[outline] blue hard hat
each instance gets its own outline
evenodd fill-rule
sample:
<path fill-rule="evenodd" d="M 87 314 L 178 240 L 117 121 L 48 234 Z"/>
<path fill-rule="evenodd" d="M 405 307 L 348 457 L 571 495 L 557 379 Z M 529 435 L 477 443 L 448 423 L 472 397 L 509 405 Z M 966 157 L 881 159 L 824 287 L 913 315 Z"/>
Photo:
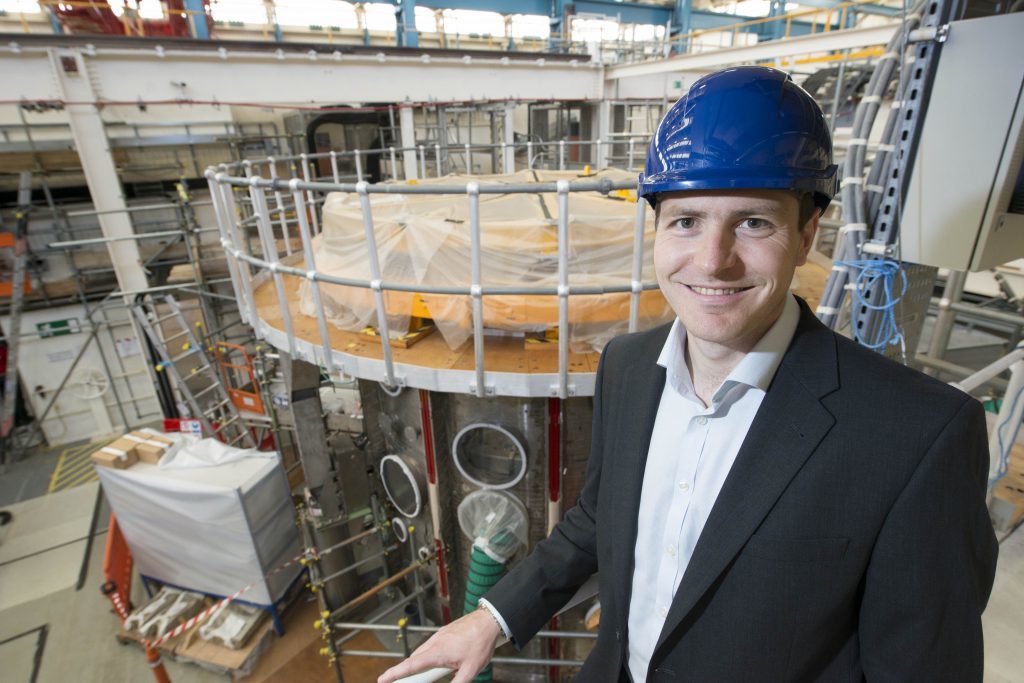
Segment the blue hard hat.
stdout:
<path fill-rule="evenodd" d="M 813 192 L 816 206 L 825 211 L 837 189 L 837 166 L 832 163 L 832 144 L 828 125 L 818 104 L 783 71 L 767 67 L 743 66 L 723 70 L 699 79 L 664 117 L 650 144 L 644 173 L 640 175 L 638 193 L 654 206 L 659 192 L 753 188 Z"/>

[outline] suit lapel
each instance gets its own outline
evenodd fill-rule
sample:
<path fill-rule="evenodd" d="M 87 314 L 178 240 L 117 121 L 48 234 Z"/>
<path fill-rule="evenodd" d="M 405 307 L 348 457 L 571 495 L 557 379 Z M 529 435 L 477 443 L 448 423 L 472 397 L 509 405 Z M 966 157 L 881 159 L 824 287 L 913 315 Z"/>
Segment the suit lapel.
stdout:
<path fill-rule="evenodd" d="M 792 479 L 834 424 L 834 418 L 818 400 L 837 387 L 835 341 L 831 332 L 819 323 L 801 301 L 802 315 L 796 333 L 754 420 L 706 523 L 673 601 L 655 652 L 681 623 L 754 532 Z"/>
<path fill-rule="evenodd" d="M 634 355 L 635 361 L 628 361 L 620 378 L 624 386 L 635 387 L 635 391 L 622 391 L 616 402 L 622 401 L 616 413 L 622 420 L 615 426 L 621 436 L 617 442 L 622 450 L 611 454 L 616 490 L 614 514 L 610 518 L 616 526 L 613 535 L 620 551 L 615 554 L 614 568 L 617 604 L 625 607 L 618 611 L 622 620 L 621 628 L 625 631 L 631 590 L 637 529 L 637 521 L 644 471 L 652 433 L 666 378 L 666 370 L 656 362 L 667 337 L 671 324 L 653 331 Z"/>

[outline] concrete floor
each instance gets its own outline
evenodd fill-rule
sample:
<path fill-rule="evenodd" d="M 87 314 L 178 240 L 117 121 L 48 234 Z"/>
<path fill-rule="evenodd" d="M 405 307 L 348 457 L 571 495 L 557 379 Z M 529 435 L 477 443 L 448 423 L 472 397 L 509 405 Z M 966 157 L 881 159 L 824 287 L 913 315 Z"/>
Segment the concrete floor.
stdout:
<path fill-rule="evenodd" d="M 99 594 L 108 511 L 102 506 L 82 590 L 75 590 L 97 493 L 97 483 L 88 483 L 63 491 L 2 506 L 15 512 L 15 521 L 0 536 L 0 678 L 5 683 L 53 682 L 102 683 L 152 680 L 143 652 L 132 645 L 120 645 L 114 636 L 118 623 L 107 600 Z M 1024 683 L 1024 529 L 1019 530 L 1002 543 L 993 595 L 983 618 L 986 642 L 986 683 Z M 298 604 L 286 617 L 287 635 L 267 653 L 249 681 L 328 683 L 334 679 L 324 659 L 318 655 L 319 639 L 309 625 L 316 612 L 311 605 Z M 39 490 L 46 467 L 53 468 L 56 458 L 7 469 L 0 478 L 7 496 Z M 230 680 L 227 676 L 164 658 L 171 680 L 199 683 Z M 346 683 L 370 682 L 388 665 L 387 660 L 345 659 Z M 368 637 L 358 644 L 358 649 L 377 649 Z M 132 595 L 142 596 L 141 586 L 136 586 Z M 20 475 L 29 480 L 18 483 Z"/>

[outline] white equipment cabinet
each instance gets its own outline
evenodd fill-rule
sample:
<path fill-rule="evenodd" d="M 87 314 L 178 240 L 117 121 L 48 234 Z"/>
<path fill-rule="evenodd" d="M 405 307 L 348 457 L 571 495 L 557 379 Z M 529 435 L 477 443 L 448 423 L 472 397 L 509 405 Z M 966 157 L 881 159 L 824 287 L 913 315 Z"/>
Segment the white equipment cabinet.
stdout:
<path fill-rule="evenodd" d="M 269 609 L 280 631 L 275 606 L 303 569 L 298 563 L 265 579 L 265 575 L 302 552 L 287 479 L 276 455 L 259 455 L 214 466 L 185 468 L 162 468 L 141 462 L 123 471 L 98 466 L 100 482 L 132 554 L 138 572 L 147 579 L 214 596 L 227 596 L 252 583 L 257 583 L 238 600 Z"/>

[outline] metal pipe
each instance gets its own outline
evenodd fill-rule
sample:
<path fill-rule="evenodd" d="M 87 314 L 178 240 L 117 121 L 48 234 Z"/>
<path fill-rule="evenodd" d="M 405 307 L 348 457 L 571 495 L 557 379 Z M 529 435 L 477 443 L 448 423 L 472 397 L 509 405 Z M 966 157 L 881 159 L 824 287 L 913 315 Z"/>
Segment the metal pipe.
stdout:
<path fill-rule="evenodd" d="M 955 312 L 951 309 L 950 304 L 960 302 L 966 278 L 966 271 L 949 270 L 942 297 L 938 302 L 938 310 L 931 338 L 929 342 L 928 355 L 933 358 L 942 359 L 948 347 L 950 337 L 956 316 Z"/>
<path fill-rule="evenodd" d="M 118 236 L 54 242 L 47 244 L 47 248 L 54 249 L 70 248 L 90 245 L 103 244 L 120 241 L 130 241 L 161 238 L 168 237 L 179 237 L 183 234 L 181 230 L 170 230 L 122 236 Z"/>
<path fill-rule="evenodd" d="M 636 202 L 636 211 L 634 233 L 633 254 L 630 303 L 628 330 L 631 333 L 638 331 L 640 302 L 640 297 L 643 290 L 642 275 L 646 210 L 645 201 L 638 196 Z"/>
<path fill-rule="evenodd" d="M 400 630 L 396 624 L 382 624 L 362 622 L 331 622 L 334 628 L 343 630 L 356 629 L 391 632 Z M 541 630 L 536 633 L 534 637 L 549 639 L 585 639 L 596 640 L 598 635 L 592 632 Z M 405 628 L 410 632 L 425 633 L 434 633 L 443 628 L 438 626 L 409 625 Z"/>
<path fill-rule="evenodd" d="M 942 359 L 935 359 L 923 354 L 917 354 L 914 358 L 915 362 L 961 378 L 966 378 L 975 373 L 974 369 L 965 367 Z M 1007 386 L 1007 381 L 998 377 L 994 377 L 985 382 L 1000 391 L 1005 391 Z"/>
<path fill-rule="evenodd" d="M 386 547 L 382 550 L 352 564 L 334 573 L 324 576 L 320 579 L 319 584 L 322 585 L 335 578 L 339 577 L 371 562 L 387 555 L 399 547 L 396 543 Z"/>
<path fill-rule="evenodd" d="M 312 231 L 314 235 L 320 233 L 319 219 L 316 209 L 316 199 L 313 193 L 313 189 L 309 187 L 306 193 L 307 204 L 312 208 L 309 211 L 309 216 L 311 220 Z M 301 155 L 301 164 L 303 179 L 308 185 L 313 185 L 310 182 L 310 163 L 306 154 Z M 285 237 L 287 240 L 287 233 Z"/>
<path fill-rule="evenodd" d="M 254 209 L 261 219 L 257 221 L 257 230 L 263 245 L 264 255 L 270 258 L 270 270 L 275 287 L 286 333 L 288 340 L 288 350 L 291 357 L 296 357 L 294 331 L 289 307 L 282 277 L 277 268 L 279 261 L 266 201 L 265 193 L 253 185 L 250 189 Z"/>
<path fill-rule="evenodd" d="M 558 182 L 558 274 L 559 278 L 558 293 L 558 313 L 559 317 L 558 326 L 559 333 L 558 348 L 558 379 L 557 396 L 563 399 L 568 397 L 568 359 L 569 341 L 568 308 L 569 287 L 568 278 L 568 242 L 569 238 L 568 229 L 569 218 L 568 211 L 568 191 L 569 183 L 563 180 Z"/>
<path fill-rule="evenodd" d="M 995 321 L 1006 323 L 1015 326 L 1019 326 L 1024 325 L 1024 316 L 1016 314 L 992 310 L 960 302 L 955 302 L 951 301 L 948 307 L 954 311 L 973 315 Z M 941 299 L 937 299 L 933 297 L 930 303 L 942 307 Z"/>
<path fill-rule="evenodd" d="M 389 328 L 381 279 L 379 258 L 374 229 L 371 207 L 367 191 L 368 185 L 365 181 L 357 185 L 364 227 L 364 232 L 368 247 L 371 276 L 370 288 L 374 291 L 377 319 L 380 336 L 385 367 L 385 377 L 389 386 L 396 386 Z"/>
<path fill-rule="evenodd" d="M 219 173 L 215 175 L 221 192 L 224 208 L 226 231 L 222 231 L 222 245 L 226 251 L 232 253 L 237 262 L 242 245 L 237 224 L 233 217 L 238 215 L 237 209 L 234 204 L 234 195 L 230 187 L 222 182 L 224 174 Z M 252 326 L 259 336 L 259 323 L 252 286 L 252 274 L 248 262 L 244 267 L 238 267 L 240 281 L 242 285 L 241 291 L 246 307 L 240 308 L 243 319 L 248 318 L 245 322 Z M 249 309 L 246 316 L 245 308 Z"/>
<path fill-rule="evenodd" d="M 306 213 L 302 193 L 293 185 L 292 190 L 293 198 L 297 207 L 297 214 L 299 221 L 300 237 L 307 270 L 306 277 L 310 284 L 310 288 L 317 316 L 318 330 L 321 337 L 323 360 L 328 374 L 332 373 L 335 369 L 322 300 L 321 288 L 317 278 L 316 263 L 311 240 L 310 229 L 306 219 Z"/>
<path fill-rule="evenodd" d="M 330 615 L 332 619 L 362 604 L 385 588 L 396 583 L 414 571 L 426 566 L 427 562 L 419 561 L 405 568 L 354 598 L 337 609 L 332 611 Z"/>
<path fill-rule="evenodd" d="M 449 594 L 446 570 L 445 547 L 441 533 L 440 505 L 438 488 L 437 467 L 434 443 L 429 391 L 419 389 L 421 426 L 427 475 L 428 499 L 437 564 L 437 579 L 444 623 L 449 623 L 450 619 Z"/>
<path fill-rule="evenodd" d="M 534 194 L 558 192 L 558 182 L 568 182 L 569 192 L 597 192 L 606 194 L 611 191 L 625 189 L 636 190 L 636 180 L 622 181 L 613 181 L 607 178 L 597 180 L 583 180 L 503 184 L 493 183 L 479 185 L 481 194 L 510 194 L 517 193 Z M 385 183 L 367 184 L 367 193 L 371 194 L 466 195 L 466 183 L 447 185 L 416 185 Z M 359 192 L 359 183 L 335 183 L 316 181 L 301 181 L 299 188 L 322 192 Z M 229 185 L 248 188 L 254 181 L 258 186 L 272 188 L 276 185 L 285 186 L 285 182 L 281 180 L 276 181 L 258 176 L 246 177 L 229 176 L 225 174 L 219 181 Z"/>
<path fill-rule="evenodd" d="M 534 658 L 499 657 L 493 657 L 489 662 L 499 664 L 534 666 L 567 666 L 582 667 L 584 662 L 580 660 L 546 659 Z M 400 652 L 395 652 L 364 650 L 339 650 L 338 656 L 354 656 L 376 658 L 401 659 L 405 656 Z"/>
<path fill-rule="evenodd" d="M 485 393 L 483 316 L 481 286 L 481 249 L 479 203 L 479 183 L 472 182 L 467 185 L 467 193 L 469 197 L 471 249 L 471 300 L 475 364 L 476 384 L 474 392 L 477 397 L 483 397 Z"/>
<path fill-rule="evenodd" d="M 314 548 L 315 555 L 319 557 L 325 556 L 336 550 L 352 544 L 370 536 L 375 535 L 384 528 L 382 525 L 376 525 L 344 540 L 327 548 L 322 550 Z"/>
<path fill-rule="evenodd" d="M 340 183 L 339 168 L 338 169 L 337 154 L 333 149 L 330 153 L 330 161 L 332 172 L 332 176 L 335 183 Z"/>
<path fill-rule="evenodd" d="M 292 254 L 290 238 L 288 231 L 283 198 L 279 189 L 275 184 L 274 189 L 275 209 L 285 245 L 286 255 L 289 256 Z M 276 164 L 273 160 L 273 157 L 268 157 L 271 180 L 278 180 Z"/>
<path fill-rule="evenodd" d="M 380 288 L 381 290 L 420 293 L 430 293 L 471 296 L 473 291 L 468 287 L 448 286 L 426 286 L 414 284 L 370 281 L 338 277 L 322 273 L 317 273 L 318 280 L 331 284 L 368 289 Z M 481 295 L 532 295 L 555 296 L 559 294 L 559 287 L 523 287 L 481 286 Z M 631 292 L 633 288 L 629 284 L 619 285 L 610 284 L 601 286 L 589 285 L 569 285 L 567 289 L 570 295 L 596 295 Z M 267 262 L 234 249 L 228 243 L 227 248 L 233 257 L 252 265 L 269 270 L 271 265 Z M 278 272 L 306 278 L 306 271 L 280 263 L 275 267 Z M 652 291 L 658 288 L 657 282 L 643 283 L 642 291 Z M 161 288 L 151 288 L 143 291 L 153 291 Z M 172 290 L 176 285 L 163 288 Z"/>
<path fill-rule="evenodd" d="M 347 630 L 351 629 L 355 626 L 356 628 L 345 635 L 335 640 L 335 645 L 339 647 L 356 636 L 363 631 L 366 626 L 376 625 L 378 620 L 382 619 L 397 609 L 404 606 L 418 597 L 424 594 L 436 585 L 436 580 L 431 580 L 422 585 L 418 592 L 414 591 L 408 595 L 404 596 L 389 606 L 383 611 L 373 615 L 373 621 L 362 624 L 355 622 L 351 622 L 331 623 L 334 628 Z"/>
<path fill-rule="evenodd" d="M 1024 358 L 1024 347 L 1017 347 L 1013 351 L 978 371 L 963 379 L 951 384 L 963 391 L 969 393 L 981 385 L 1007 370 L 1016 363 Z"/>

